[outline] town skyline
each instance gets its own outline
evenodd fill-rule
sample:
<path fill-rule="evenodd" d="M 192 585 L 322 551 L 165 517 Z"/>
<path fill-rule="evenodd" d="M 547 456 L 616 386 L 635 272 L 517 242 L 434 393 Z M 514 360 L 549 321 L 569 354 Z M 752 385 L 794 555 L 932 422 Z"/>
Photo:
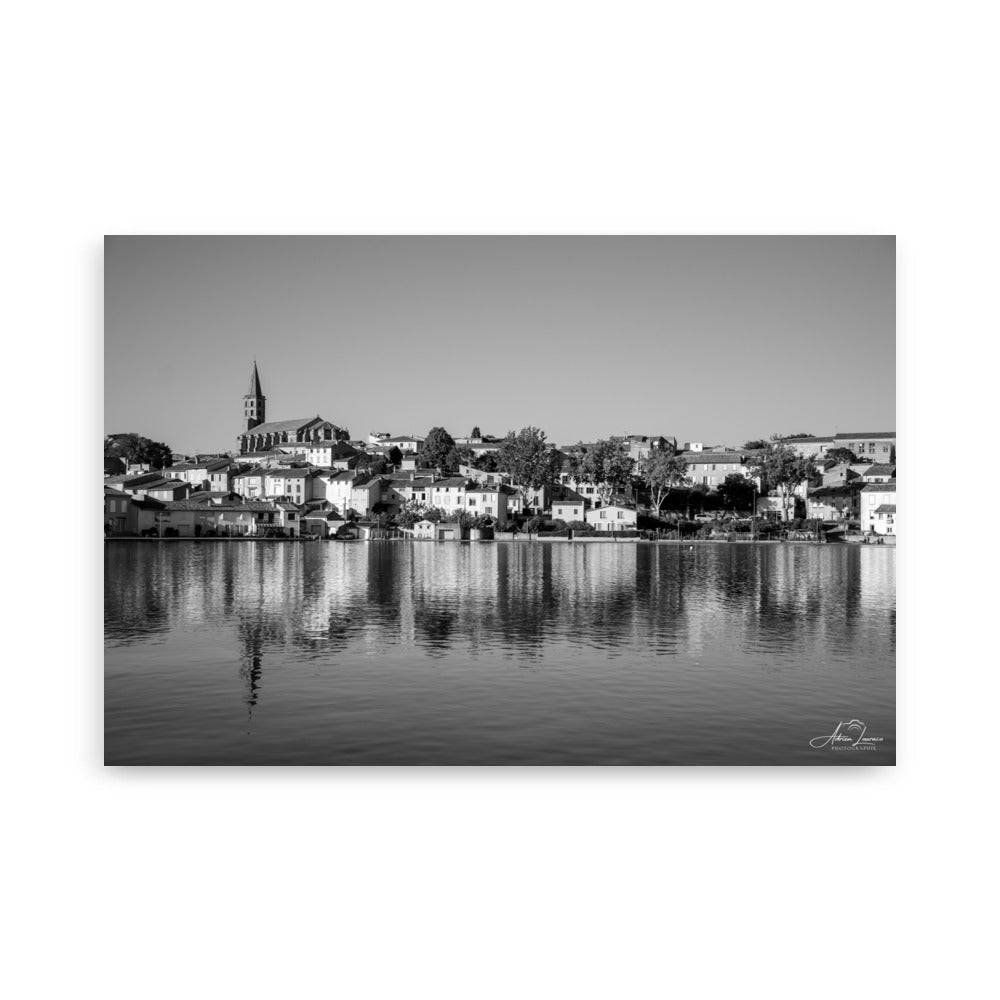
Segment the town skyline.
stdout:
<path fill-rule="evenodd" d="M 424 436 L 435 425 L 466 437 L 474 426 L 497 438 L 531 424 L 558 446 L 633 433 L 734 446 L 777 433 L 825 435 L 895 428 L 894 238 L 890 237 L 379 237 L 108 237 L 106 244 L 105 434 L 134 432 L 169 445 L 178 454 L 237 450 L 241 399 L 256 360 L 271 421 L 319 415 L 362 439 L 373 431 Z M 817 391 L 850 380 L 853 418 L 846 424 L 840 394 Z M 345 339 L 328 332 L 343 326 L 359 332 Z"/>

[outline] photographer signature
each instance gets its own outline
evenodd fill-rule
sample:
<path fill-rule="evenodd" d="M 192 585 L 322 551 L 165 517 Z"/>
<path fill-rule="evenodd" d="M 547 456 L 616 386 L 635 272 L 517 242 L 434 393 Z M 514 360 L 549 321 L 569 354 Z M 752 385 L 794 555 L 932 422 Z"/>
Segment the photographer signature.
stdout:
<path fill-rule="evenodd" d="M 818 737 L 810 740 L 810 746 L 819 749 L 827 747 L 834 750 L 877 750 L 877 744 L 884 742 L 884 736 L 867 736 L 867 727 L 861 720 L 853 719 L 848 722 L 841 721 L 829 736 Z"/>

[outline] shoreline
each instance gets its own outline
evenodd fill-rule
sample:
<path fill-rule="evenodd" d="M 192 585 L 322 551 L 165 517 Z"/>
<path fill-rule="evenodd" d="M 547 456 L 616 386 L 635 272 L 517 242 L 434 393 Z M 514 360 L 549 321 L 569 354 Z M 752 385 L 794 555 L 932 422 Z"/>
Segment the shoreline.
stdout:
<path fill-rule="evenodd" d="M 345 544 L 379 542 L 428 543 L 435 544 L 559 544 L 616 544 L 681 545 L 693 546 L 708 545 L 746 546 L 761 545 L 807 545 L 811 546 L 840 545 L 844 543 L 807 539 L 797 540 L 761 539 L 742 541 L 732 541 L 725 539 L 659 539 L 582 537 L 573 539 L 536 537 L 519 539 L 481 539 L 443 540 L 402 538 L 384 539 L 324 539 L 308 537 L 281 538 L 249 536 L 231 537 L 168 537 L 164 538 L 119 536 L 104 538 L 104 543 L 125 542 L 152 543 L 245 543 L 249 542 L 274 543 L 339 542 Z M 884 546 L 895 548 L 895 542 L 886 542 Z M 879 545 L 878 541 L 866 545 Z"/>

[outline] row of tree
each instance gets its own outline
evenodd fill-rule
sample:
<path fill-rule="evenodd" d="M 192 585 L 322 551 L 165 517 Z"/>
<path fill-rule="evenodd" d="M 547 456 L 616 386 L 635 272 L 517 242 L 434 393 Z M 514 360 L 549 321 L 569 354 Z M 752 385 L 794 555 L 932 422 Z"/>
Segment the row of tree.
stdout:
<path fill-rule="evenodd" d="M 433 428 L 422 451 L 423 464 L 454 472 L 463 463 L 487 471 L 504 471 L 521 489 L 525 496 L 546 486 L 555 486 L 564 472 L 578 483 L 593 485 L 604 504 L 639 484 L 649 491 L 652 506 L 658 515 L 673 492 L 681 490 L 707 493 L 707 488 L 691 481 L 686 460 L 671 450 L 654 449 L 638 471 L 622 440 L 604 439 L 565 453 L 549 447 L 543 430 L 531 426 L 507 433 L 497 453 L 475 457 L 470 449 L 459 447 L 443 428 Z M 762 492 L 776 490 L 781 498 L 784 519 L 793 505 L 795 488 L 814 474 L 815 456 L 802 457 L 777 434 L 769 440 L 747 441 L 744 448 L 749 476 L 729 475 L 719 487 L 724 506 L 736 509 L 750 507 L 759 479 Z M 857 461 L 848 449 L 833 449 L 827 456 L 837 461 Z"/>

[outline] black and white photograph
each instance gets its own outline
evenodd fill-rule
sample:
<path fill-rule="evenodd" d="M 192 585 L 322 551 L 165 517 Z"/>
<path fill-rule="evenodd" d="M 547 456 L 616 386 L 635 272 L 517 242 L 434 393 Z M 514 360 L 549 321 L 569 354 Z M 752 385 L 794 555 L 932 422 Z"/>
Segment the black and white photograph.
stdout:
<path fill-rule="evenodd" d="M 104 489 L 105 763 L 112 765 L 894 765 L 895 759 L 897 493 L 895 251 L 894 236 L 115 236 L 105 240 Z"/>
<path fill-rule="evenodd" d="M 117 1000 L 563 1000 L 779 1000 L 989 995 L 995 886 L 994 667 L 990 434 L 996 316 L 995 12 L 988 5 L 600 2 L 291 3 L 53 3 L 5 11 L 4 410 L 8 425 L 4 605 L 4 996 Z M 102 464 L 102 519 L 91 505 Z"/>

